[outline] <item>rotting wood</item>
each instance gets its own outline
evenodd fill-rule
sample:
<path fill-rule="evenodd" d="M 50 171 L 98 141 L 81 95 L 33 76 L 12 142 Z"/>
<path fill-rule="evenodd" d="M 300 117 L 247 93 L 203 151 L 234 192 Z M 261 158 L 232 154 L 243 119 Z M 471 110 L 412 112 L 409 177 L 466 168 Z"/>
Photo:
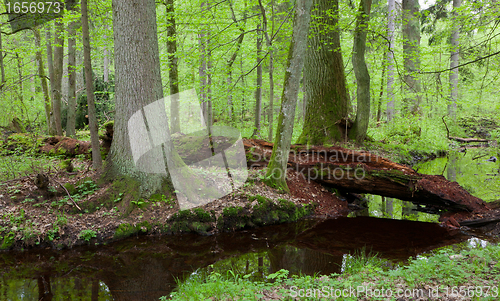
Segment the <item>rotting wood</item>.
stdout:
<path fill-rule="evenodd" d="M 420 174 L 408 167 L 391 161 L 385 158 L 363 151 L 355 151 L 339 147 L 332 147 L 292 145 L 288 160 L 288 167 L 302 173 L 306 179 L 310 180 L 348 192 L 367 193 L 396 198 L 440 211 L 452 211 L 483 212 L 489 210 L 487 203 L 472 195 L 455 182 L 451 182 L 439 175 L 428 175 Z M 244 144 L 247 154 L 247 162 L 250 167 L 261 167 L 266 166 L 271 154 L 273 144 L 262 140 L 254 139 L 248 140 L 244 138 Z"/>

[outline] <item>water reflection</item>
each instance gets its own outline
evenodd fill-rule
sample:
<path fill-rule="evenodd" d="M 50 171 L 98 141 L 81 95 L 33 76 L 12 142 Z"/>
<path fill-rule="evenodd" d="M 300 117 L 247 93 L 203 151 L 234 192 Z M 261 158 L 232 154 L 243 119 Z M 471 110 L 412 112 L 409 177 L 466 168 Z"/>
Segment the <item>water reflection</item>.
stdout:
<path fill-rule="evenodd" d="M 231 269 L 242 275 L 252 274 L 257 279 L 281 269 L 290 270 L 292 274 L 340 273 L 345 260 L 345 254 L 353 254 L 361 249 L 374 252 L 391 261 L 400 261 L 435 248 L 463 241 L 469 237 L 458 233 L 450 233 L 436 224 L 361 217 L 322 221 L 312 220 L 280 226 L 272 226 L 254 230 L 210 236 L 187 235 L 160 237 L 139 237 L 103 246 L 90 246 L 60 251 L 50 250 L 0 253 L 0 269 L 2 276 L 0 291 L 0 300 L 157 300 L 160 296 L 169 295 L 176 285 L 176 279 L 185 279 L 194 273 L 207 274 L 214 270 L 223 272 Z"/>
<path fill-rule="evenodd" d="M 490 159 L 493 156 L 498 156 L 495 150 L 487 148 L 481 148 L 477 149 L 464 149 L 461 151 L 450 151 L 447 157 L 439 158 L 418 164 L 414 167 L 419 173 L 439 175 L 445 176 L 448 180 L 457 182 L 473 195 L 488 202 L 500 199 L 500 161 L 494 161 Z"/>

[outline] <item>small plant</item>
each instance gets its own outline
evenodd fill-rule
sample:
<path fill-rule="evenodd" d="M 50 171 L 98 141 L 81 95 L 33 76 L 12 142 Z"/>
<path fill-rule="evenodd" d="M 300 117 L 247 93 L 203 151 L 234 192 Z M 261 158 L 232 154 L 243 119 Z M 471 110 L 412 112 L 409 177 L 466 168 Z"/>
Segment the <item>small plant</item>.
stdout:
<path fill-rule="evenodd" d="M 84 230 L 83 230 L 79 233 L 78 238 L 85 240 L 87 242 L 89 242 L 91 239 L 96 237 L 96 231 L 90 229 L 86 229 Z"/>

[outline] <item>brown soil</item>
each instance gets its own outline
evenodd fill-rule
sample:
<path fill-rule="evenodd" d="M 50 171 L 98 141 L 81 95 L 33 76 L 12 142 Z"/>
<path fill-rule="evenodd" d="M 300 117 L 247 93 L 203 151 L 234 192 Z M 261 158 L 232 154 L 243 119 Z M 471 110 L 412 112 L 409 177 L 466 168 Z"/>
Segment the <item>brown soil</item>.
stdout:
<path fill-rule="evenodd" d="M 90 169 L 91 162 L 74 159 L 73 163 L 77 172 L 69 173 L 63 170 L 59 170 L 49 174 L 49 187 L 48 191 L 42 191 L 36 187 L 34 180 L 36 175 L 28 176 L 5 182 L 0 187 L 0 230 L 3 226 L 3 232 L 14 231 L 16 241 L 14 249 L 38 247 L 60 248 L 88 243 L 78 236 L 82 230 L 94 230 L 97 234 L 96 238 L 91 240 L 92 244 L 113 240 L 113 235 L 120 224 L 128 223 L 134 226 L 145 221 L 151 224 L 166 224 L 171 216 L 179 211 L 178 206 L 167 205 L 163 203 L 152 203 L 143 208 L 136 208 L 125 217 L 123 211 L 102 207 L 91 213 L 78 210 L 76 206 L 84 208 L 85 203 L 100 204 L 102 197 L 106 194 L 110 184 L 102 186 L 92 194 L 74 202 L 70 199 L 59 208 L 62 198 L 67 198 L 67 192 L 61 186 L 69 182 L 75 186 L 86 178 L 90 178 L 97 182 L 99 175 Z M 316 212 L 318 216 L 327 217 L 338 216 L 346 214 L 347 204 L 328 191 L 319 184 L 314 182 L 308 183 L 302 176 L 291 171 L 288 183 L 292 194 L 283 194 L 262 183 L 260 179 L 263 175 L 263 170 L 259 169 L 250 170 L 248 182 L 234 193 L 201 207 L 208 212 L 213 211 L 217 217 L 221 214 L 224 208 L 231 206 L 244 206 L 250 202 L 248 196 L 260 195 L 275 201 L 279 199 L 285 199 L 297 204 L 317 203 Z M 62 216 L 67 216 L 67 223 L 61 227 L 51 242 L 46 239 L 49 234 Z M 18 231 L 12 222 L 12 218 L 22 216 L 31 226 L 23 225 L 24 231 Z M 161 233 L 162 229 L 154 227 L 147 233 L 156 234 Z M 25 235 L 28 227 L 33 235 Z M 214 223 L 212 231 L 217 231 Z"/>

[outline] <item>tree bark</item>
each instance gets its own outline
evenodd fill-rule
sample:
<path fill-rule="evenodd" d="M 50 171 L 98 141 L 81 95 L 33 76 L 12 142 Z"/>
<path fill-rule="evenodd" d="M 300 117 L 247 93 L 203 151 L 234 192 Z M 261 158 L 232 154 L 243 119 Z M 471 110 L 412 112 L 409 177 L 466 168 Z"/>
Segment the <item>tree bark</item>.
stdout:
<path fill-rule="evenodd" d="M 63 136 L 61 114 L 62 88 L 63 69 L 64 49 L 64 24 L 60 21 L 56 21 L 56 32 L 54 40 L 54 59 L 53 66 L 54 78 L 51 77 L 52 86 L 53 92 L 53 112 L 56 131 L 56 135 Z"/>
<path fill-rule="evenodd" d="M 70 137 L 74 137 L 76 133 L 75 127 L 76 123 L 76 48 L 76 37 L 75 39 L 76 31 L 76 27 L 79 25 L 75 22 L 69 23 L 68 32 L 68 94 L 68 106 L 66 128 L 66 136 Z"/>
<path fill-rule="evenodd" d="M 395 21 L 396 11 L 395 4 L 395 0 L 388 0 L 388 45 L 387 68 L 388 72 L 387 73 L 388 78 L 387 81 L 387 96 L 388 100 L 387 107 L 387 120 L 390 121 L 395 117 L 395 99 L 393 90 L 394 78 L 394 43 Z"/>
<path fill-rule="evenodd" d="M 94 98 L 94 86 L 93 82 L 90 41 L 88 18 L 87 0 L 82 0 L 81 5 L 81 11 L 82 15 L 81 19 L 82 25 L 83 47 L 84 53 L 84 65 L 85 69 L 87 104 L 88 110 L 89 128 L 91 136 L 92 154 L 92 158 L 93 168 L 99 171 L 102 169 L 102 159 L 100 149 L 100 145 L 98 133 L 98 127 L 95 109 Z"/>
<path fill-rule="evenodd" d="M 174 5 L 174 0 L 167 0 L 165 4 L 166 5 L 167 29 L 167 50 L 168 56 L 169 78 L 171 109 L 170 107 L 171 115 L 171 133 L 180 132 L 179 101 L 178 97 L 179 89 L 178 69 L 177 46 L 177 40 Z"/>
<path fill-rule="evenodd" d="M 233 94 L 232 85 L 232 67 L 237 58 L 237 56 L 241 48 L 242 43 L 244 39 L 245 33 L 245 27 L 247 14 L 246 9 L 247 1 L 244 2 L 245 8 L 243 15 L 243 25 L 239 24 L 240 34 L 236 43 L 236 48 L 233 54 L 227 62 L 227 81 L 226 79 L 228 90 L 228 114 L 229 120 L 232 124 L 234 122 L 236 117 L 235 112 L 232 94 Z M 233 22 L 237 23 L 236 15 L 235 15 L 232 3 L 233 2 L 229 1 L 230 9 L 231 9 L 232 17 Z"/>
<path fill-rule="evenodd" d="M 419 16 L 420 8 L 418 0 L 403 0 L 402 4 L 403 14 L 403 51 L 405 71 L 404 78 L 407 96 L 404 101 L 407 111 L 413 114 L 420 114 L 421 90 L 421 85 L 418 77 L 418 73 L 420 69 L 420 23 Z"/>
<path fill-rule="evenodd" d="M 359 8 L 354 36 L 353 56 L 352 59 L 353 67 L 357 83 L 357 108 L 356 117 L 349 136 L 359 144 L 365 140 L 370 118 L 370 107 L 371 103 L 370 98 L 370 75 L 365 60 L 366 40 L 369 17 L 371 9 L 372 0 L 360 0 L 360 4 Z"/>
<path fill-rule="evenodd" d="M 282 101 L 281 108 L 278 120 L 278 126 L 273 149 L 266 175 L 266 182 L 280 190 L 289 191 L 286 181 L 286 169 L 293 131 L 293 123 L 295 119 L 295 112 L 301 75 L 304 64 L 307 45 L 307 38 L 311 16 L 312 0 L 297 0 L 292 39 L 289 47 L 288 62 L 285 75 L 283 92 L 281 97 Z"/>
<path fill-rule="evenodd" d="M 0 70 L 1 76 L 0 89 L 1 91 L 3 87 L 5 82 L 6 82 L 5 74 L 4 59 L 4 55 L 2 49 L 3 49 L 2 42 L 2 34 L 0 31 Z"/>
<path fill-rule="evenodd" d="M 49 92 L 49 86 L 48 84 L 42 57 L 41 44 L 41 37 L 38 28 L 33 28 L 33 32 L 35 40 L 35 45 L 37 49 L 35 54 L 38 70 L 38 75 L 40 79 L 40 83 L 42 88 L 45 113 L 46 120 L 47 126 L 47 130 L 49 134 L 55 132 L 52 121 L 51 115 L 52 109 L 51 100 Z"/>
<path fill-rule="evenodd" d="M 255 116 L 254 131 L 252 135 L 254 137 L 260 137 L 261 123 L 262 101 L 262 66 L 261 62 L 262 58 L 261 59 L 262 51 L 262 40 L 261 23 L 257 27 L 257 33 L 256 46 L 257 56 L 256 61 L 257 65 L 256 70 L 256 83 L 255 98 L 256 102 L 255 107 Z"/>
<path fill-rule="evenodd" d="M 157 174 L 147 172 L 135 165 L 130 138 L 131 134 L 137 137 L 136 128 L 128 128 L 129 119 L 137 112 L 144 112 L 144 107 L 157 101 L 163 99 L 157 32 L 155 4 L 154 0 L 131 0 L 125 1 L 113 0 L 113 19 L 115 66 L 115 91 L 116 107 L 113 140 L 107 161 L 106 174 L 107 179 L 111 180 L 127 178 L 131 178 L 139 183 L 139 194 L 145 196 L 158 192 L 167 193 L 165 184 L 171 183 L 166 175 L 160 171 L 166 165 L 160 166 L 160 161 L 155 168 L 159 170 Z M 147 132 L 140 144 L 133 147 L 152 147 Z"/>
<path fill-rule="evenodd" d="M 461 5 L 461 0 L 453 0 L 453 9 L 454 9 L 452 21 L 454 25 L 453 26 L 453 31 L 451 37 L 451 44 L 450 67 L 451 71 L 449 76 L 450 86 L 450 95 L 448 109 L 448 113 L 452 119 L 456 119 L 456 114 L 458 95 L 458 87 L 459 67 L 458 69 L 459 61 L 459 35 L 460 25 L 457 19 L 457 9 L 459 9 Z"/>
<path fill-rule="evenodd" d="M 420 211 L 458 211 L 481 212 L 489 210 L 488 204 L 478 198 L 471 195 L 457 183 L 446 180 L 442 175 L 428 175 L 420 174 L 406 166 L 398 164 L 379 156 L 363 151 L 355 151 L 338 147 L 330 147 L 293 145 L 288 153 L 283 153 L 283 159 L 290 169 L 302 173 L 307 181 L 313 181 L 348 192 L 359 193 L 366 193 L 396 198 L 414 203 L 421 206 Z M 247 164 L 252 167 L 265 166 L 270 158 L 268 166 L 268 173 L 272 166 L 276 145 L 262 140 L 244 140 L 244 146 L 247 151 Z"/>
<path fill-rule="evenodd" d="M 49 92 L 51 104 L 50 119 L 51 126 L 49 128 L 49 135 L 57 135 L 57 130 L 54 115 L 53 101 L 54 97 L 54 81 L 55 81 L 53 57 L 52 38 L 51 33 L 52 29 L 50 26 L 46 31 L 46 41 L 47 59 L 47 63 L 49 74 L 49 82 L 50 88 Z"/>
<path fill-rule="evenodd" d="M 308 46 L 306 53 L 304 73 L 304 91 L 307 102 L 305 121 L 302 132 L 298 140 L 298 144 L 311 144 L 315 145 L 346 140 L 346 126 L 350 106 L 342 56 L 340 49 L 340 33 L 338 27 L 338 0 L 314 0 L 313 19 L 309 33 Z"/>

